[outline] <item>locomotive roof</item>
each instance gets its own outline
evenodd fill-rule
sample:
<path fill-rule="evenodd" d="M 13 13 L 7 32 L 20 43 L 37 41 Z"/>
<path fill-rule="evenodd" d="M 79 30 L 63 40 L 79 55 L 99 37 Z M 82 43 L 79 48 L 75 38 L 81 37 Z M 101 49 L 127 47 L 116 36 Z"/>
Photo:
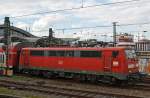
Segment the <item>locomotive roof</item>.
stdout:
<path fill-rule="evenodd" d="M 87 47 L 48 47 L 46 48 L 41 47 L 37 48 L 23 48 L 23 50 L 122 50 L 126 48 L 120 47 L 113 47 L 103 48 L 95 47 L 91 48 Z"/>

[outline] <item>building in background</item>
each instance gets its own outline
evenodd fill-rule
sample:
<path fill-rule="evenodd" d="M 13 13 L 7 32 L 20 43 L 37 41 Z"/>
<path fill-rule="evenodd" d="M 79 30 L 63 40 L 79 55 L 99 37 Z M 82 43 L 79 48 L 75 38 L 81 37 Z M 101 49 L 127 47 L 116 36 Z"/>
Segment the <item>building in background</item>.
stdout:
<path fill-rule="evenodd" d="M 139 60 L 139 69 L 141 72 L 145 72 L 150 74 L 150 40 L 144 39 L 137 41 L 139 42 L 134 42 L 134 36 L 130 34 L 124 33 L 125 34 L 121 34 L 117 36 L 117 46 L 121 47 L 125 47 L 135 49 Z"/>
<path fill-rule="evenodd" d="M 11 41 L 12 43 L 10 44 L 15 45 L 22 42 L 28 42 L 32 43 L 37 41 L 39 38 L 40 37 L 37 37 L 26 31 L 16 27 L 12 26 L 10 28 L 10 33 Z M 3 25 L 0 25 L 0 47 L 3 45 L 5 44 L 3 44 L 5 40 L 4 35 L 4 29 L 7 28 Z"/>
<path fill-rule="evenodd" d="M 140 71 L 149 73 L 150 75 L 150 40 L 146 39 L 141 39 L 143 40 L 138 40 L 140 41 L 136 42 L 136 46 L 135 49 L 136 49 L 139 60 L 140 67 Z"/>
<path fill-rule="evenodd" d="M 121 34 L 117 36 L 117 42 L 116 46 L 121 47 L 125 47 L 135 49 L 134 36 L 130 34 L 126 33 L 122 34 Z"/>
<path fill-rule="evenodd" d="M 143 40 L 139 40 L 139 41 L 135 43 L 137 45 L 135 47 L 136 51 L 150 51 L 150 40 L 146 39 L 141 39 Z"/>

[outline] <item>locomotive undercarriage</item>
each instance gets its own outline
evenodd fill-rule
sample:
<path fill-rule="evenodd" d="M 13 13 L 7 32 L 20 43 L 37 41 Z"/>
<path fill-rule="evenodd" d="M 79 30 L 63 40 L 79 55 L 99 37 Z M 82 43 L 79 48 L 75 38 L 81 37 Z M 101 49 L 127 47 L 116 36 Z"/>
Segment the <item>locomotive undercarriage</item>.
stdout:
<path fill-rule="evenodd" d="M 81 73 L 77 72 L 70 72 L 60 71 L 56 71 L 44 70 L 30 69 L 25 68 L 23 69 L 22 69 L 18 72 L 23 73 L 35 76 L 39 76 L 47 78 L 62 78 L 73 79 L 78 80 L 82 82 L 98 83 L 102 83 L 122 85 L 122 84 L 125 85 L 123 84 L 128 84 L 128 80 L 122 80 L 118 77 L 114 77 L 114 76 L 110 74 L 108 75 L 104 74 L 106 75 L 102 74 L 104 75 L 100 74 L 95 74 L 87 73 L 83 72 L 85 73 L 79 72 Z"/>
<path fill-rule="evenodd" d="M 136 82 L 140 82 L 148 75 L 145 73 L 137 72 L 139 73 L 133 73 L 128 75 L 127 77 L 129 82 L 131 83 L 135 83 L 136 80 Z"/>

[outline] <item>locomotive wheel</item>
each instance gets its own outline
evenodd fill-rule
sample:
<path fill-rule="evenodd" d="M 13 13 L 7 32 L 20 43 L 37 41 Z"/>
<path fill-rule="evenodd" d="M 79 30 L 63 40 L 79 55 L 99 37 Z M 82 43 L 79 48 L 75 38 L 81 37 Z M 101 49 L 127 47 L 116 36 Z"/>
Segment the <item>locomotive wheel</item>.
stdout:
<path fill-rule="evenodd" d="M 115 79 L 115 81 L 111 82 L 114 84 L 112 85 L 120 86 L 124 86 L 128 85 L 128 81 L 123 80 Z"/>
<path fill-rule="evenodd" d="M 87 80 L 87 79 L 86 75 L 80 75 L 80 81 L 82 82 L 86 82 Z"/>
<path fill-rule="evenodd" d="M 44 71 L 43 70 L 42 75 L 46 78 L 55 78 L 55 76 L 52 72 Z"/>
<path fill-rule="evenodd" d="M 32 74 L 30 75 L 39 76 L 40 74 L 40 72 L 35 70 L 34 70 L 30 72 Z"/>
<path fill-rule="evenodd" d="M 97 78 L 96 75 L 88 75 L 88 81 L 91 83 L 96 83 Z"/>

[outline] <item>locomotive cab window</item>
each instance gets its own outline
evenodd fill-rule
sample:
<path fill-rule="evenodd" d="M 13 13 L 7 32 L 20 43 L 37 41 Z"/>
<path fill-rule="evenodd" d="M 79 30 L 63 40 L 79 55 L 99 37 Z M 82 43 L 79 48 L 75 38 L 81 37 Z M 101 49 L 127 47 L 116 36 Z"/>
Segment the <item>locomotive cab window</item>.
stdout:
<path fill-rule="evenodd" d="M 3 54 L 0 54 L 0 63 L 5 63 L 5 54 L 1 53 Z"/>
<path fill-rule="evenodd" d="M 44 56 L 44 51 L 38 50 L 34 51 L 30 51 L 30 55 L 33 56 Z"/>
<path fill-rule="evenodd" d="M 125 51 L 127 58 L 132 59 L 132 58 L 136 58 L 136 54 L 135 50 L 125 50 Z"/>
<path fill-rule="evenodd" d="M 102 55 L 101 51 L 80 51 L 80 56 L 83 57 L 101 57 L 101 53 Z"/>
<path fill-rule="evenodd" d="M 113 51 L 112 53 L 112 57 L 115 58 L 119 55 L 119 51 Z"/>
<path fill-rule="evenodd" d="M 3 59 L 4 59 L 2 54 L 0 54 L 0 63 L 3 63 Z"/>

